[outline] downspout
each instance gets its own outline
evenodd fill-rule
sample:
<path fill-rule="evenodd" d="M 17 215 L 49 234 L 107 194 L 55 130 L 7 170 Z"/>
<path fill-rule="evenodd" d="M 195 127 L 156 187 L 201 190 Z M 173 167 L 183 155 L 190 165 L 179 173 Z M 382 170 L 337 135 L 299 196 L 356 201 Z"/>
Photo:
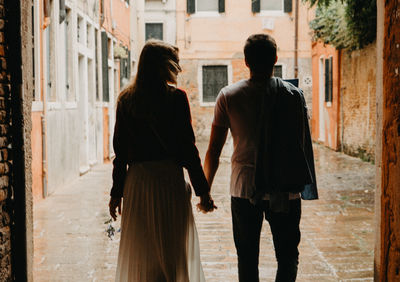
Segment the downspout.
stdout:
<path fill-rule="evenodd" d="M 299 0 L 295 0 L 295 25 L 294 44 L 294 78 L 298 78 L 298 34 L 299 16 Z"/>

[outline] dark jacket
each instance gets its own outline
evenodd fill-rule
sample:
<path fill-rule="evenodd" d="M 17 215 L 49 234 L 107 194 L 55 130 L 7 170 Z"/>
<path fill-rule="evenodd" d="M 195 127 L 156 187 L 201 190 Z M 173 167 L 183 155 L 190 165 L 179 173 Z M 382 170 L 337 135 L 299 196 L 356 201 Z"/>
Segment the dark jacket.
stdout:
<path fill-rule="evenodd" d="M 266 194 L 286 193 L 289 192 L 294 193 L 301 192 L 302 199 L 307 200 L 318 199 L 312 143 L 309 129 L 307 109 L 302 90 L 283 80 L 278 78 L 271 78 L 270 90 L 272 102 L 271 110 L 261 111 L 260 118 L 260 135 L 258 140 L 256 160 L 255 191 L 255 200 L 260 199 Z"/>

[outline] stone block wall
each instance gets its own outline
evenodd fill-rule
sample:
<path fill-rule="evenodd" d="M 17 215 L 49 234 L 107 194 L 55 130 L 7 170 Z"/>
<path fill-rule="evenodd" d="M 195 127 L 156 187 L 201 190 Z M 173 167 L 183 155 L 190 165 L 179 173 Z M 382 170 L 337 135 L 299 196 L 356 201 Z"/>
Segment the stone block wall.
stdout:
<path fill-rule="evenodd" d="M 341 87 L 340 85 L 341 97 L 340 106 L 339 139 L 343 151 L 348 154 L 359 157 L 367 161 L 373 161 L 375 152 L 376 116 L 376 44 L 374 43 L 361 50 L 350 52 L 343 52 L 342 56 L 341 71 Z"/>
<path fill-rule="evenodd" d="M 11 136 L 10 135 L 10 79 L 7 69 L 7 57 L 8 47 L 5 36 L 6 13 L 3 0 L 0 0 L 0 281 L 11 281 L 12 274 L 11 269 L 11 195 L 12 197 L 11 188 L 10 172 L 12 164 L 12 160 L 10 152 L 9 144 Z"/>

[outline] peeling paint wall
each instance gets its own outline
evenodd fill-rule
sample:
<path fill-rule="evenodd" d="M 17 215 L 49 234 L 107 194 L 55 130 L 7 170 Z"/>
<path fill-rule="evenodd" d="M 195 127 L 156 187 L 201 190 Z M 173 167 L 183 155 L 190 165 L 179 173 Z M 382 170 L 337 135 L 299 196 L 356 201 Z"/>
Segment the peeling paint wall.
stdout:
<path fill-rule="evenodd" d="M 361 50 L 350 52 L 343 52 L 341 63 L 340 85 L 341 91 L 341 106 L 342 120 L 339 124 L 339 138 L 343 151 L 348 154 L 356 156 L 369 161 L 373 161 L 375 153 L 375 139 L 371 137 L 376 135 L 376 65 L 377 61 L 376 50 L 376 43 L 373 43 Z"/>

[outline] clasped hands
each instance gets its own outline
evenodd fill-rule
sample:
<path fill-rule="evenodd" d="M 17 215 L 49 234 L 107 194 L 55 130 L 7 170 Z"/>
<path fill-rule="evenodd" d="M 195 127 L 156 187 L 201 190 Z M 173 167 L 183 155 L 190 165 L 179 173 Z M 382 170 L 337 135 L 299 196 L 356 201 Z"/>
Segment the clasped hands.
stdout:
<path fill-rule="evenodd" d="M 217 209 L 217 206 L 215 205 L 210 193 L 206 193 L 206 194 L 200 196 L 200 202 L 196 205 L 198 210 L 205 214 L 206 213 L 214 211 L 214 209 Z"/>

